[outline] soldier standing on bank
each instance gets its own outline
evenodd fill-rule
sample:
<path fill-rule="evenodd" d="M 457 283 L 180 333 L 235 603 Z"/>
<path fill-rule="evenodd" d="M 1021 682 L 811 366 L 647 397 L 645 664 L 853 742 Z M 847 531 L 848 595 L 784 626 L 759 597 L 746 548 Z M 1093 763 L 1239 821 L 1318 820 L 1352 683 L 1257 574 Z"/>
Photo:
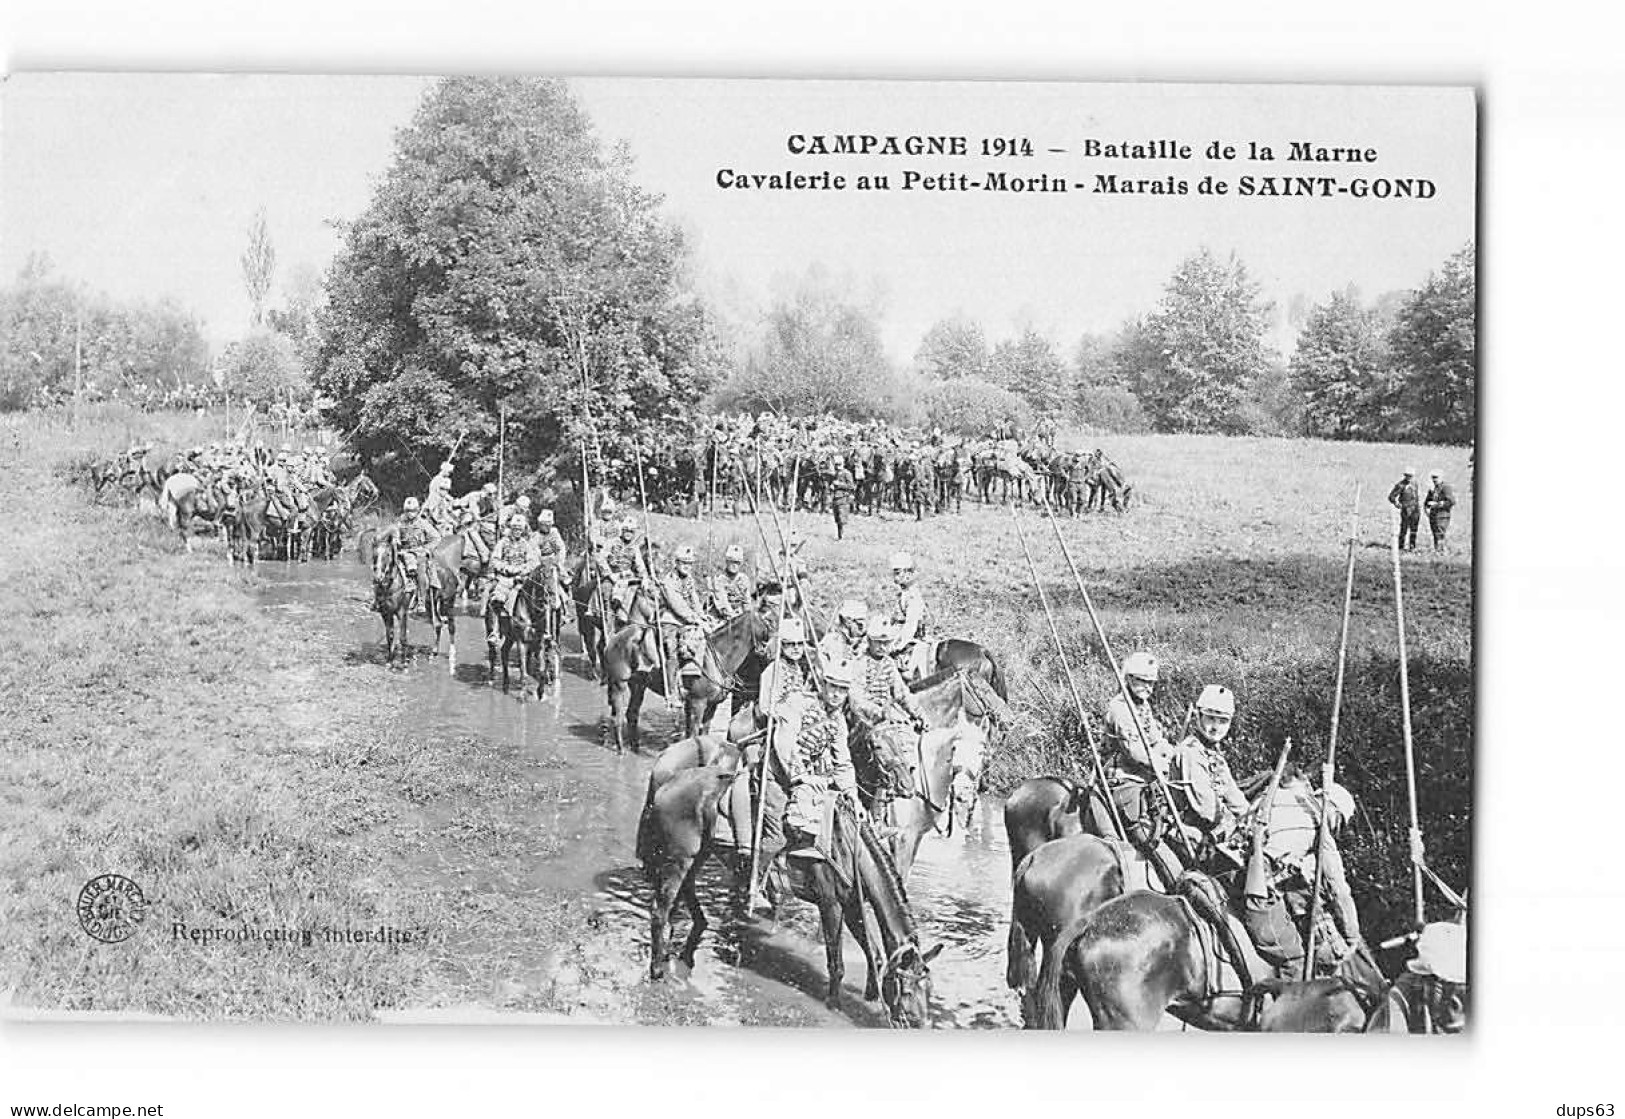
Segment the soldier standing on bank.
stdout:
<path fill-rule="evenodd" d="M 1428 515 L 1434 553 L 1443 554 L 1448 552 L 1447 535 L 1455 502 L 1453 487 L 1444 479 L 1439 471 L 1435 470 L 1430 475 L 1431 486 L 1424 502 L 1424 507 Z"/>
<path fill-rule="evenodd" d="M 1421 497 L 1415 478 L 1415 468 L 1406 468 L 1400 481 L 1395 484 L 1388 496 L 1389 503 L 1399 510 L 1400 516 L 1398 547 L 1400 551 L 1416 551 L 1416 536 L 1420 521 Z"/>
<path fill-rule="evenodd" d="M 850 511 L 856 492 L 856 479 L 845 461 L 841 461 L 836 468 L 830 486 L 830 502 L 838 540 L 843 539 L 845 518 Z"/>

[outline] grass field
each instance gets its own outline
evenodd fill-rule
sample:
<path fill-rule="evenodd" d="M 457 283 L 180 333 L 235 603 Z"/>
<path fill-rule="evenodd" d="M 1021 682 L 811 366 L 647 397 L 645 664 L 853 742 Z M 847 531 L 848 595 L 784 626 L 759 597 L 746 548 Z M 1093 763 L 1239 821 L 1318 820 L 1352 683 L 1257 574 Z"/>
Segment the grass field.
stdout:
<path fill-rule="evenodd" d="M 1228 748 L 1238 774 L 1269 766 L 1269 742 L 1290 733 L 1298 760 L 1319 769 L 1328 736 L 1348 538 L 1356 482 L 1361 486 L 1356 572 L 1337 777 L 1353 791 L 1363 809 L 1344 843 L 1362 912 L 1379 932 L 1401 928 L 1410 903 L 1406 804 L 1387 495 L 1403 468 L 1440 469 L 1454 484 L 1458 499 L 1448 558 L 1431 556 L 1426 523 L 1420 532 L 1422 552 L 1402 557 L 1418 787 L 1430 864 L 1459 890 L 1469 882 L 1473 758 L 1473 512 L 1467 449 L 1189 436 L 1140 436 L 1100 440 L 1136 485 L 1132 510 L 1061 520 L 1062 530 L 1119 657 L 1144 647 L 1164 666 L 1155 705 L 1172 735 L 1202 685 L 1217 682 L 1235 690 L 1240 711 Z M 1021 723 L 989 763 L 988 786 L 999 792 L 1044 771 L 1084 775 L 1087 755 L 1017 532 L 1025 534 L 1089 711 L 1100 712 L 1115 687 L 1048 522 L 1032 509 L 1019 514 L 967 504 L 963 516 L 853 518 L 841 543 L 828 516 L 804 512 L 793 518 L 812 572 L 813 598 L 827 609 L 848 593 L 891 607 L 888 553 L 903 547 L 915 553 L 935 629 L 984 642 L 1001 657 Z M 760 554 L 763 540 L 750 516 L 708 523 L 653 517 L 656 538 L 672 537 L 717 555 L 731 542 Z"/>

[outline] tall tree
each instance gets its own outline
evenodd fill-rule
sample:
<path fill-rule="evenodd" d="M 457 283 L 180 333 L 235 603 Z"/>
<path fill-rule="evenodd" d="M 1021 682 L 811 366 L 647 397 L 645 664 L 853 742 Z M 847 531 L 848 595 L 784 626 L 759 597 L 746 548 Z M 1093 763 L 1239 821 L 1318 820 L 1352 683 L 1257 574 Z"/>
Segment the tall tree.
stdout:
<path fill-rule="evenodd" d="M 1267 362 L 1264 339 L 1270 308 L 1239 258 L 1221 260 L 1205 247 L 1175 269 L 1157 310 L 1145 324 L 1147 346 L 1139 348 L 1145 362 L 1137 371 L 1136 394 L 1160 431 L 1242 433 L 1252 426 L 1252 391 Z"/>
<path fill-rule="evenodd" d="M 1351 288 L 1333 294 L 1328 302 L 1314 307 L 1307 315 L 1289 366 L 1289 376 L 1304 400 L 1304 421 L 1307 434 L 1334 439 L 1399 438 L 1403 433 L 1391 430 L 1391 390 L 1386 349 L 1378 330 L 1376 313 L 1361 306 L 1357 291 Z"/>
<path fill-rule="evenodd" d="M 257 330 L 264 322 L 267 301 L 275 273 L 276 255 L 269 234 L 266 213 L 262 207 L 256 214 L 248 232 L 248 243 L 240 259 L 243 280 L 251 308 L 251 326 Z"/>
<path fill-rule="evenodd" d="M 886 414 L 892 410 L 894 373 L 886 356 L 874 313 L 850 297 L 848 290 L 815 265 L 799 278 L 793 290 L 778 298 L 767 312 L 757 341 L 748 350 L 739 371 L 718 397 L 725 406 L 795 415 L 832 414 L 856 419 Z"/>
<path fill-rule="evenodd" d="M 1039 415 L 1058 420 L 1069 410 L 1072 396 L 1069 371 L 1049 340 L 1029 326 L 1018 338 L 1001 342 L 995 347 L 991 359 L 992 381 L 1019 396 Z"/>
<path fill-rule="evenodd" d="M 1401 400 L 1407 419 L 1414 423 L 1417 437 L 1434 442 L 1469 443 L 1474 439 L 1476 416 L 1476 248 L 1470 243 L 1456 253 L 1400 306 L 1387 340 L 1396 370 L 1403 376 Z"/>
<path fill-rule="evenodd" d="M 376 472 L 398 488 L 421 487 L 433 464 L 464 434 L 462 461 L 471 462 L 475 478 L 495 475 L 499 410 L 506 408 L 509 475 L 557 472 L 574 479 L 577 451 L 595 456 L 609 441 L 677 421 L 691 412 L 715 375 L 717 360 L 704 307 L 686 290 L 684 241 L 659 213 L 659 200 L 635 187 L 625 152 L 604 153 L 587 118 L 561 82 L 555 80 L 466 78 L 441 81 L 427 94 L 411 125 L 398 134 L 393 162 L 365 212 L 346 229 L 345 245 L 329 273 L 316 373 L 317 389 L 334 401 L 329 418 L 354 436 Z"/>
<path fill-rule="evenodd" d="M 944 381 L 965 378 L 983 378 L 988 374 L 989 354 L 985 338 L 979 324 L 957 315 L 937 321 L 927 332 L 915 355 L 915 367 L 929 380 Z"/>
<path fill-rule="evenodd" d="M 1138 323 L 1129 323 L 1115 336 L 1085 334 L 1074 349 L 1071 412 L 1078 422 L 1091 429 L 1118 432 L 1140 432 L 1149 428 L 1148 419 L 1129 385 L 1133 382 L 1131 371 L 1138 359 L 1133 347 L 1138 339 Z"/>

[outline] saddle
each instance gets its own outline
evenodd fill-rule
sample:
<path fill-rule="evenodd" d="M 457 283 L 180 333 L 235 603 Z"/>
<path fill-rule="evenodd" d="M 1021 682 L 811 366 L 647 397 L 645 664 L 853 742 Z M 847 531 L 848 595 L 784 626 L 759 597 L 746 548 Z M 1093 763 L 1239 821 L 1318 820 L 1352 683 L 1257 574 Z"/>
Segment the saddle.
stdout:
<path fill-rule="evenodd" d="M 1228 906 L 1224 893 L 1210 876 L 1194 871 L 1186 871 L 1174 884 L 1173 895 L 1183 903 L 1193 918 L 1193 925 L 1204 939 L 1202 946 L 1208 969 L 1207 988 L 1211 997 L 1222 992 L 1219 971 L 1219 946 L 1238 976 L 1242 991 L 1233 993 L 1250 994 L 1261 980 L 1274 977 L 1270 975 L 1255 975 L 1252 960 L 1256 954 L 1250 954 L 1239 941 L 1230 923 Z M 1255 1021 L 1259 1008 L 1255 1000 L 1249 999 L 1249 1009 L 1244 1018 Z"/>

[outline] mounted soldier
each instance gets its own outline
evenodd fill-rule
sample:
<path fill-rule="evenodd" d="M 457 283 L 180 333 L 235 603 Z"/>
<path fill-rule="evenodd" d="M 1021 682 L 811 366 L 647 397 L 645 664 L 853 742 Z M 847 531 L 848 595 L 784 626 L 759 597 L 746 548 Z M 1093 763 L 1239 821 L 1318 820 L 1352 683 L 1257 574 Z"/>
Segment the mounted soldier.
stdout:
<path fill-rule="evenodd" d="M 1117 694 L 1108 702 L 1103 719 L 1102 764 L 1113 801 L 1129 838 L 1149 856 L 1161 862 L 1161 873 L 1170 880 L 1184 866 L 1164 840 L 1148 850 L 1149 839 L 1156 834 L 1165 810 L 1154 785 L 1159 777 L 1166 779 L 1173 750 L 1150 703 L 1159 677 L 1159 664 L 1151 654 L 1139 650 L 1124 660 L 1121 669 L 1129 699 Z M 1109 818 L 1097 811 L 1092 830 L 1102 836 L 1114 835 Z"/>
<path fill-rule="evenodd" d="M 504 534 L 494 550 L 491 562 L 492 581 L 485 608 L 487 645 L 496 646 L 501 640 L 501 624 L 503 617 L 511 618 L 520 582 L 540 564 L 540 556 L 525 517 L 516 511 L 509 517 Z"/>
<path fill-rule="evenodd" d="M 1168 769 L 1168 782 L 1181 815 L 1180 824 L 1197 854 L 1200 867 L 1218 873 L 1240 869 L 1242 862 L 1232 843 L 1238 836 L 1238 827 L 1250 805 L 1235 779 L 1220 746 L 1232 727 L 1236 709 L 1234 695 L 1229 689 L 1219 685 L 1205 686 L 1196 703 L 1192 731 L 1174 748 Z"/>
<path fill-rule="evenodd" d="M 869 614 L 867 606 L 861 599 L 850 598 L 843 601 L 838 609 L 837 624 L 824 635 L 817 647 L 820 665 L 826 669 L 833 664 L 854 664 L 863 658 L 865 643 L 865 631 L 868 624 Z"/>
<path fill-rule="evenodd" d="M 713 629 L 750 609 L 753 592 L 750 576 L 743 570 L 744 550 L 740 545 L 734 544 L 726 547 L 722 572 L 713 577 L 712 590 L 707 600 L 709 626 Z"/>
<path fill-rule="evenodd" d="M 903 679 L 896 661 L 889 653 L 895 632 L 888 620 L 879 616 L 868 618 L 865 635 L 865 654 L 857 664 L 851 701 L 854 711 L 866 722 L 872 725 L 906 722 L 917 731 L 925 730 L 926 719 L 915 697 Z"/>
<path fill-rule="evenodd" d="M 544 507 L 536 512 L 536 530 L 531 537 L 536 548 L 539 566 L 545 570 L 550 570 L 551 578 L 543 580 L 545 599 L 550 607 L 560 607 L 568 593 L 565 574 L 568 563 L 566 544 L 556 527 L 553 509 Z"/>
<path fill-rule="evenodd" d="M 640 586 L 650 581 L 643 549 L 638 538 L 638 525 L 635 517 L 627 516 L 619 522 L 619 536 L 602 551 L 600 576 L 607 578 L 611 584 L 610 599 L 616 629 L 625 625 L 632 597 Z"/>
<path fill-rule="evenodd" d="M 439 523 L 445 522 L 450 517 L 452 474 L 454 467 L 453 459 L 449 456 L 441 465 L 436 474 L 429 482 L 423 506 L 425 515 Z"/>
<path fill-rule="evenodd" d="M 808 848 L 820 854 L 828 854 L 834 796 L 841 795 L 856 799 L 856 779 L 848 748 L 849 730 L 844 714 L 851 685 L 850 671 L 843 666 L 825 672 L 817 703 L 809 705 L 792 741 L 775 738 L 776 767 L 788 777 L 788 803 L 785 814 L 785 830 L 792 856 Z M 780 754 L 781 744 L 791 747 Z"/>
<path fill-rule="evenodd" d="M 1283 782 L 1269 802 L 1255 809 L 1266 814 L 1260 874 L 1254 872 L 1245 886 L 1247 904 L 1241 917 L 1261 956 L 1288 974 L 1296 974 L 1303 961 L 1320 829 L 1319 796 L 1300 775 Z M 1325 859 L 1320 871 L 1325 900 L 1317 933 L 1316 973 L 1330 972 L 1351 950 L 1363 944 L 1363 935 L 1335 835 L 1356 808 L 1352 794 L 1334 782 L 1326 791 L 1328 833 L 1325 838 Z"/>
<path fill-rule="evenodd" d="M 904 550 L 892 553 L 889 566 L 898 592 L 891 618 L 895 628 L 893 653 L 906 680 L 921 679 L 927 672 L 927 612 L 923 593 L 915 583 L 917 573 L 912 555 Z"/>
<path fill-rule="evenodd" d="M 704 606 L 700 584 L 694 573 L 695 552 L 691 545 L 681 545 L 673 555 L 673 569 L 659 582 L 659 620 L 664 649 L 667 695 L 677 695 L 677 682 L 681 677 L 699 675 L 702 670 L 699 662 L 700 644 L 703 639 Z"/>
<path fill-rule="evenodd" d="M 437 541 L 438 535 L 420 512 L 420 503 L 416 497 L 409 496 L 403 502 L 398 522 L 387 529 L 386 534 L 394 540 L 396 553 L 419 604 L 426 603 L 428 590 L 436 576 L 432 565 L 424 562 L 426 552 Z"/>
<path fill-rule="evenodd" d="M 761 674 L 757 700 L 757 722 L 764 722 L 772 715 L 769 762 L 770 778 L 756 792 L 764 800 L 760 863 L 766 867 L 784 846 L 784 816 L 789 797 L 791 770 L 789 762 L 793 757 L 804 714 L 817 702 L 815 685 L 805 651 L 806 631 L 800 619 L 786 617 L 778 628 L 777 653 Z M 749 906 L 753 912 L 770 907 L 767 900 L 753 882 Z"/>

